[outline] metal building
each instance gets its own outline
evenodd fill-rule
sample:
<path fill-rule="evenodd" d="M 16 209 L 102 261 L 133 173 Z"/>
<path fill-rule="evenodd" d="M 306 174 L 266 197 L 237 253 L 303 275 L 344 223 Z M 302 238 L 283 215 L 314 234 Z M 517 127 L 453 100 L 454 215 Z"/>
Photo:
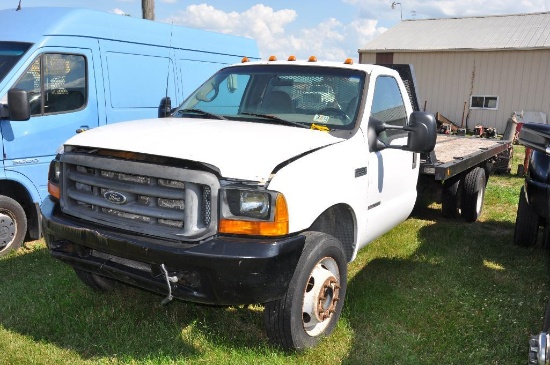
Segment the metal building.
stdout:
<path fill-rule="evenodd" d="M 507 121 L 513 112 L 520 112 L 545 122 L 550 112 L 550 12 L 541 13 L 495 16 L 438 19 L 404 20 L 367 44 L 363 49 L 359 49 L 359 62 L 384 64 L 391 63 L 413 64 L 419 93 L 420 108 L 433 113 L 438 112 L 458 125 L 472 130 L 476 124 L 495 128 L 499 134 L 504 132 Z"/>

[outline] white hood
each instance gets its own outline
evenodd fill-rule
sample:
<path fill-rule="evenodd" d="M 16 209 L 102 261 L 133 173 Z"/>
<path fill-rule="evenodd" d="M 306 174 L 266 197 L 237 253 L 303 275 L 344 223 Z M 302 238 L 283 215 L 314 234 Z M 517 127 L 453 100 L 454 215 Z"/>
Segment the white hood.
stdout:
<path fill-rule="evenodd" d="M 274 168 L 280 163 L 310 150 L 343 141 L 325 132 L 280 125 L 222 120 L 216 120 L 181 118 L 165 118 L 163 119 L 150 119 L 118 123 L 93 129 L 77 135 L 68 140 L 65 144 L 135 152 L 190 160 L 204 163 L 217 167 L 223 177 L 255 181 L 266 182 Z"/>

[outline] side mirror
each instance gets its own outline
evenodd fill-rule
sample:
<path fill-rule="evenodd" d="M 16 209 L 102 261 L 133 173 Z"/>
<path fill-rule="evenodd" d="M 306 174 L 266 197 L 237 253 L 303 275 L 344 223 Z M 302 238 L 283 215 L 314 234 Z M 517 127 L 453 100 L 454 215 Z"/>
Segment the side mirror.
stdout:
<path fill-rule="evenodd" d="M 26 90 L 18 89 L 15 88 L 8 91 L 8 105 L 10 117 L 11 121 L 24 121 L 29 120 L 31 115 L 30 108 L 30 104 L 28 100 L 28 94 Z"/>
<path fill-rule="evenodd" d="M 416 111 L 411 114 L 408 125 L 402 126 L 394 126 L 373 118 L 369 118 L 369 125 L 367 133 L 368 144 L 371 151 L 379 151 L 387 148 L 398 149 L 414 152 L 431 152 L 435 147 L 437 135 L 435 117 L 428 113 Z M 407 133 L 407 145 L 392 145 L 383 143 L 379 138 L 380 133 L 388 130 L 399 130 Z"/>
<path fill-rule="evenodd" d="M 170 97 L 163 97 L 160 102 L 160 104 L 158 108 L 158 118 L 164 118 L 170 115 L 171 109 L 171 101 Z"/>
<path fill-rule="evenodd" d="M 518 142 L 525 146 L 546 154 L 550 155 L 550 125 L 529 123 L 527 123 L 522 126 L 519 136 Z"/>
<path fill-rule="evenodd" d="M 408 139 L 408 144 L 402 149 L 413 152 L 425 152 L 427 153 L 433 151 L 436 143 L 437 136 L 436 125 L 436 121 L 434 116 L 428 113 L 416 111 L 411 114 L 409 124 L 403 128 L 409 132 Z"/>

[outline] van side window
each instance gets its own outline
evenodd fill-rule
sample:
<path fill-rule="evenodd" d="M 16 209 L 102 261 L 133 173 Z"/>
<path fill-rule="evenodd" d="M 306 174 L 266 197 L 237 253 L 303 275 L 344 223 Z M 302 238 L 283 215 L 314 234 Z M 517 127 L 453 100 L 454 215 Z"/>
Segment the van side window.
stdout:
<path fill-rule="evenodd" d="M 400 90 L 396 80 L 392 77 L 388 76 L 379 76 L 376 81 L 371 112 L 371 117 L 384 122 L 390 125 L 403 126 L 407 124 L 406 110 Z M 379 135 L 379 139 L 384 143 L 388 144 L 394 139 L 407 136 L 407 132 L 399 130 L 388 130 L 383 132 Z"/>
<path fill-rule="evenodd" d="M 85 105 L 87 98 L 86 63 L 85 57 L 80 55 L 56 54 L 43 54 L 36 59 L 26 71 L 14 87 L 27 90 L 31 109 L 31 115 L 40 115 L 74 111 L 80 109 Z"/>

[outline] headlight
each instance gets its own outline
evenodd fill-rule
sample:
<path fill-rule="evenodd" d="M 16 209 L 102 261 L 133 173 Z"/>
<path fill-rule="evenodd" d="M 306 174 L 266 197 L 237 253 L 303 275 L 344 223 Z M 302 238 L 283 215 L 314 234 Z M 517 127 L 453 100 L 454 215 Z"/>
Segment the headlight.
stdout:
<path fill-rule="evenodd" d="M 221 191 L 221 210 L 219 228 L 220 233 L 275 236 L 288 234 L 288 212 L 285 198 L 282 194 L 271 191 L 262 191 L 256 190 L 227 188 Z"/>
<path fill-rule="evenodd" d="M 48 193 L 52 196 L 58 199 L 60 198 L 60 188 L 61 168 L 61 164 L 58 158 L 55 158 L 50 164 L 48 176 Z"/>
<path fill-rule="evenodd" d="M 271 196 L 268 192 L 264 192 L 243 190 L 229 189 L 224 192 L 231 215 L 238 217 L 246 217 L 265 220 L 270 218 Z"/>

